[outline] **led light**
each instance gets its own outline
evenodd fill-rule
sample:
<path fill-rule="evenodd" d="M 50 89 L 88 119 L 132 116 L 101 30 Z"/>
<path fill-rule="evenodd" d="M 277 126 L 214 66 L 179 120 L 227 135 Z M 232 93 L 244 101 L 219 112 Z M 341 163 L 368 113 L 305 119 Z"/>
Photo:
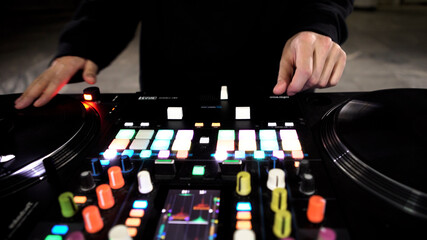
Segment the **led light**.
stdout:
<path fill-rule="evenodd" d="M 282 160 L 285 158 L 285 155 L 283 151 L 279 150 L 275 151 L 273 151 L 273 157 L 275 157 Z"/>
<path fill-rule="evenodd" d="M 260 140 L 276 140 L 277 138 L 276 130 L 270 129 L 266 129 L 268 130 L 259 130 L 259 136 Z"/>
<path fill-rule="evenodd" d="M 130 213 L 129 214 L 130 217 L 138 217 L 142 218 L 144 216 L 145 212 L 143 209 L 131 209 Z"/>
<path fill-rule="evenodd" d="M 218 140 L 216 148 L 217 151 L 234 151 L 235 149 L 235 141 L 233 140 Z"/>
<path fill-rule="evenodd" d="M 103 153 L 103 157 L 108 160 L 114 159 L 117 155 L 117 150 L 113 149 L 108 149 Z"/>
<path fill-rule="evenodd" d="M 110 160 L 100 160 L 100 164 L 103 166 L 107 166 L 110 165 Z"/>
<path fill-rule="evenodd" d="M 304 157 L 304 155 L 302 151 L 300 150 L 294 150 L 290 153 L 292 154 L 292 158 L 295 159 L 303 159 Z"/>
<path fill-rule="evenodd" d="M 68 234 L 66 233 L 70 230 L 69 229 L 68 225 L 54 225 L 51 230 L 51 233 L 54 234 L 59 235 L 63 235 Z"/>
<path fill-rule="evenodd" d="M 135 124 L 132 122 L 125 122 L 124 125 L 126 127 L 131 127 Z"/>
<path fill-rule="evenodd" d="M 125 225 L 129 227 L 139 227 L 141 223 L 141 219 L 139 218 L 127 218 L 125 222 Z"/>
<path fill-rule="evenodd" d="M 175 138 L 177 139 L 181 139 L 192 140 L 194 135 L 194 130 L 178 130 L 178 131 Z"/>
<path fill-rule="evenodd" d="M 154 133 L 154 130 L 150 129 L 146 129 L 142 130 L 139 130 L 135 137 L 135 139 L 145 139 L 149 140 L 153 137 Z"/>
<path fill-rule="evenodd" d="M 235 131 L 233 130 L 219 130 L 218 133 L 218 140 L 230 140 L 234 141 L 235 139 Z"/>
<path fill-rule="evenodd" d="M 268 122 L 268 127 L 277 127 L 277 123 L 275 122 Z"/>
<path fill-rule="evenodd" d="M 93 99 L 92 95 L 90 94 L 83 94 L 83 96 L 84 100 L 88 101 L 92 101 Z"/>
<path fill-rule="evenodd" d="M 135 129 L 120 129 L 115 138 L 118 139 L 132 139 L 135 134 Z"/>
<path fill-rule="evenodd" d="M 218 161 L 223 161 L 227 159 L 228 157 L 228 153 L 225 151 L 217 151 L 214 156 L 216 157 L 214 158 Z"/>
<path fill-rule="evenodd" d="M 134 152 L 134 150 L 127 149 L 123 151 L 121 155 L 124 156 L 128 156 L 130 158 L 133 156 Z"/>
<path fill-rule="evenodd" d="M 239 130 L 239 140 L 256 140 L 256 135 L 255 130 Z"/>
<path fill-rule="evenodd" d="M 261 150 L 268 151 L 272 151 L 279 150 L 279 146 L 277 140 L 261 140 L 260 142 L 260 146 Z"/>
<path fill-rule="evenodd" d="M 146 209 L 148 205 L 148 204 L 147 200 L 135 200 L 133 204 L 133 208 L 136 209 Z"/>
<path fill-rule="evenodd" d="M 150 149 L 153 150 L 168 150 L 170 144 L 170 140 L 165 140 L 155 139 L 152 144 Z"/>
<path fill-rule="evenodd" d="M 169 158 L 170 154 L 170 151 L 168 150 L 161 150 L 160 152 L 159 150 L 158 157 L 158 158 L 162 159 L 166 159 Z"/>
<path fill-rule="evenodd" d="M 255 151 L 254 154 L 254 159 L 258 159 L 258 160 L 266 158 L 265 157 L 265 152 L 263 151 Z"/>
<path fill-rule="evenodd" d="M 136 236 L 138 231 L 137 228 L 133 227 L 129 227 L 127 228 L 128 232 L 128 233 L 130 237 L 134 237 Z"/>
<path fill-rule="evenodd" d="M 213 122 L 211 125 L 212 127 L 217 128 L 221 126 L 222 125 L 218 122 Z"/>
<path fill-rule="evenodd" d="M 177 159 L 184 159 L 188 158 L 188 151 L 184 150 L 179 150 L 176 155 Z"/>
<path fill-rule="evenodd" d="M 126 149 L 130 142 L 130 140 L 128 139 L 114 139 L 110 144 L 108 148 L 111 149 L 121 150 Z"/>
<path fill-rule="evenodd" d="M 61 240 L 63 239 L 62 236 L 58 235 L 48 235 L 43 239 L 46 240 Z"/>
<path fill-rule="evenodd" d="M 250 220 L 252 219 L 251 212 L 249 211 L 238 211 L 236 217 L 237 220 Z"/>
<path fill-rule="evenodd" d="M 252 226 L 251 221 L 243 220 L 238 220 L 236 223 L 236 228 L 237 230 L 246 229 L 252 229 Z"/>
<path fill-rule="evenodd" d="M 233 156 L 237 159 L 245 159 L 246 157 L 245 151 L 242 151 L 238 150 L 240 151 L 235 151 L 235 156 Z"/>
<path fill-rule="evenodd" d="M 236 206 L 236 210 L 239 211 L 250 211 L 252 210 L 251 203 L 249 202 L 238 202 Z"/>
<path fill-rule="evenodd" d="M 86 203 L 87 199 L 87 197 L 85 196 L 74 196 L 74 197 L 73 199 L 76 204 L 82 204 Z"/>
<path fill-rule="evenodd" d="M 158 130 L 157 135 L 156 133 L 155 139 L 160 140 L 170 140 L 172 139 L 174 134 L 174 130 L 166 129 L 162 129 L 164 130 Z"/>
<path fill-rule="evenodd" d="M 285 122 L 285 127 L 294 127 L 294 123 L 292 122 Z"/>
<path fill-rule="evenodd" d="M 210 140 L 210 138 L 208 137 L 200 137 L 199 143 L 202 144 L 209 144 Z"/>
<path fill-rule="evenodd" d="M 199 166 L 197 165 L 193 167 L 192 174 L 194 176 L 203 176 L 205 173 L 205 166 Z"/>
<path fill-rule="evenodd" d="M 143 139 L 135 139 L 135 141 L 134 139 L 129 147 L 129 149 L 139 150 L 143 150 L 147 149 L 147 148 L 149 144 L 149 140 Z"/>
<path fill-rule="evenodd" d="M 150 158 L 152 154 L 152 151 L 150 150 L 144 150 L 140 152 L 140 158 Z"/>
<path fill-rule="evenodd" d="M 200 128 L 204 126 L 204 123 L 202 122 L 196 122 L 194 126 L 197 128 Z"/>
<path fill-rule="evenodd" d="M 148 122 L 141 122 L 140 125 L 142 127 L 149 127 L 150 125 L 150 123 Z"/>

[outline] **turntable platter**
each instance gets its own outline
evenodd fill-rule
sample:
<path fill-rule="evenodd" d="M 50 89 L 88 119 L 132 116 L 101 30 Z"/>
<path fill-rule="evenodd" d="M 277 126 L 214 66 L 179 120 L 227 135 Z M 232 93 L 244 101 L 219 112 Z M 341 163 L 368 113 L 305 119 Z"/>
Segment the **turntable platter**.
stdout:
<path fill-rule="evenodd" d="M 393 89 L 377 91 L 362 94 L 330 110 L 324 117 L 321 124 L 321 136 L 322 142 L 327 152 L 335 164 L 349 177 L 366 189 L 405 211 L 418 216 L 427 217 L 427 162 L 426 158 L 427 140 L 427 90 L 419 89 Z"/>
<path fill-rule="evenodd" d="M 64 166 L 83 150 L 99 129 L 98 124 L 98 120 L 95 111 L 86 108 L 82 103 L 75 99 L 60 95 L 56 96 L 50 103 L 43 107 L 39 108 L 31 107 L 21 110 L 16 110 L 13 103 L 18 95 L 7 95 L 1 96 L 0 105 L 0 157 L 9 161 L 2 161 L 0 171 L 0 195 L 8 194 L 11 191 L 17 191 L 28 186 L 42 178 L 45 173 L 43 164 L 43 160 L 49 157 L 52 161 L 55 168 L 58 169 Z"/>

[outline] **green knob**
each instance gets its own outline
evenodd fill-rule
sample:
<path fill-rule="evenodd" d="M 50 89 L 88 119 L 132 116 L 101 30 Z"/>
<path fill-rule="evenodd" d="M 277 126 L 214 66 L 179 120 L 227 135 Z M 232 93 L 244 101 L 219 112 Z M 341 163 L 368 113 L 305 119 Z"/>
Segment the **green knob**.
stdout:
<path fill-rule="evenodd" d="M 58 198 L 59 203 L 61 210 L 62 216 L 66 218 L 69 218 L 75 215 L 77 211 L 77 206 L 75 202 L 74 201 L 74 197 L 73 193 L 69 192 L 65 192 L 61 194 L 60 194 Z"/>

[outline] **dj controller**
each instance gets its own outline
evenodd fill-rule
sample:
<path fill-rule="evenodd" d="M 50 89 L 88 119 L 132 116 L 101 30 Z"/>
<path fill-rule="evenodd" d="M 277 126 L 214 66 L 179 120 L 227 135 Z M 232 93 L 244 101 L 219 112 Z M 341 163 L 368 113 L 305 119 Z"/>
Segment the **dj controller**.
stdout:
<path fill-rule="evenodd" d="M 197 240 L 230 239 L 241 240 L 264 239 L 330 240 L 337 239 L 423 239 L 426 233 L 427 217 L 427 89 L 395 89 L 357 93 L 302 93 L 292 97 L 284 96 L 255 97 L 234 95 L 224 87 L 218 96 L 177 97 L 169 96 L 147 96 L 139 94 L 101 94 L 97 88 L 87 88 L 83 94 L 58 95 L 45 107 L 17 110 L 12 106 L 17 94 L 0 96 L 0 200 L 1 212 L 0 239 L 75 240 L 109 239 L 114 240 L 143 239 L 186 239 Z"/>

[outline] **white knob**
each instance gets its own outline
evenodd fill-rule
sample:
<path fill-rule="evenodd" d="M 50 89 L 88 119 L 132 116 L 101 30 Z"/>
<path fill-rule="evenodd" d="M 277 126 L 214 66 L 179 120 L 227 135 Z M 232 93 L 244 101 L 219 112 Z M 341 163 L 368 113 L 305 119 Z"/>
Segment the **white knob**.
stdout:
<path fill-rule="evenodd" d="M 132 237 L 130 237 L 126 226 L 121 224 L 119 225 L 117 225 L 111 228 L 108 234 L 108 236 L 109 240 L 132 240 Z"/>
<path fill-rule="evenodd" d="M 256 238 L 255 234 L 253 230 L 245 229 L 239 229 L 241 230 L 236 230 L 233 235 L 233 240 L 255 240 Z"/>
<path fill-rule="evenodd" d="M 285 188 L 285 173 L 282 169 L 274 168 L 275 169 L 271 169 L 268 174 L 267 186 L 270 190 L 274 190 L 274 189 L 279 187 L 281 188 Z"/>
<path fill-rule="evenodd" d="M 138 183 L 138 188 L 140 193 L 145 194 L 146 194 L 152 191 L 153 190 L 153 186 L 149 172 L 145 170 L 142 170 L 144 171 L 140 171 L 137 175 Z"/>

